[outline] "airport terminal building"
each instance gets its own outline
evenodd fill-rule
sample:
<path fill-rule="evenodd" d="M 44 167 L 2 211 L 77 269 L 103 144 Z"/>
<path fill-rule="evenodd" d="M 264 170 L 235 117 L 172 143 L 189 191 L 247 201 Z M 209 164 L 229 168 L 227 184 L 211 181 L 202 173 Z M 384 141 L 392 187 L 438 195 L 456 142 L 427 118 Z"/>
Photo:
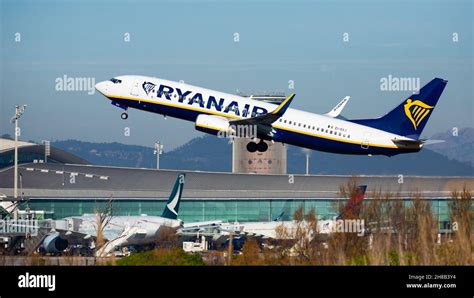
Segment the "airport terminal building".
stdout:
<path fill-rule="evenodd" d="M 392 199 L 401 200 L 406 204 L 411 204 L 414 193 L 431 202 L 433 211 L 442 230 L 449 226 L 448 204 L 453 190 L 474 189 L 474 179 L 470 177 L 382 176 L 362 176 L 308 175 L 242 174 L 207 172 L 185 172 L 186 181 L 178 217 L 185 222 L 215 220 L 238 221 L 271 221 L 284 212 L 283 220 L 291 219 L 295 210 L 302 206 L 305 212 L 309 212 L 313 207 L 319 219 L 330 219 L 338 214 L 338 203 L 347 199 L 340 196 L 340 187 L 346 184 L 351 179 L 356 179 L 358 184 L 368 184 L 367 200 L 372 200 L 371 191 L 383 191 L 398 194 Z M 108 200 L 112 200 L 114 215 L 161 215 L 167 198 L 178 173 L 183 171 L 115 167 L 90 165 L 85 161 L 69 153 L 53 148 L 47 162 L 41 162 L 44 150 L 42 145 L 27 143 L 20 146 L 19 183 L 19 197 L 23 199 L 22 208 L 46 211 L 50 218 L 58 218 L 95 212 L 103 209 Z M 0 193 L 5 194 L 9 200 L 13 197 L 13 148 L 2 140 L 0 155 Z"/>

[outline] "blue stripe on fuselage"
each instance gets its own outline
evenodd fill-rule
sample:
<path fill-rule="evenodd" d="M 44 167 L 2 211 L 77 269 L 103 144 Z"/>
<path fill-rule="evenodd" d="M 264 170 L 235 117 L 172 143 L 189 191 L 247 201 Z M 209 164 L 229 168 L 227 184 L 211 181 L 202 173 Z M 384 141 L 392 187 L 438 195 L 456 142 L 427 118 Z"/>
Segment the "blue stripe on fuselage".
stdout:
<path fill-rule="evenodd" d="M 150 112 L 157 113 L 165 115 L 172 117 L 195 122 L 198 115 L 203 114 L 213 114 L 209 113 L 201 112 L 193 110 L 183 109 L 171 106 L 164 105 L 147 102 L 140 102 L 136 100 L 131 100 L 119 98 L 109 98 L 114 102 L 133 108 Z"/>
<path fill-rule="evenodd" d="M 342 154 L 365 155 L 371 154 L 374 155 L 382 155 L 393 156 L 401 153 L 416 152 L 420 150 L 406 150 L 395 148 L 387 148 L 370 146 L 366 149 L 363 149 L 361 145 L 338 141 L 304 134 L 275 128 L 276 132 L 273 137 L 274 141 L 285 143 L 316 150 L 325 152 Z"/>

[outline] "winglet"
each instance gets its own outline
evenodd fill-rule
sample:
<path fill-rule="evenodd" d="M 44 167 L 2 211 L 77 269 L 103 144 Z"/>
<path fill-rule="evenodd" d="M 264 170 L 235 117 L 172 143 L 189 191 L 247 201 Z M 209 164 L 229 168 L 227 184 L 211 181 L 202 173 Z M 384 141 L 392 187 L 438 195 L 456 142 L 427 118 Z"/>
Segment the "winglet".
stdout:
<path fill-rule="evenodd" d="M 341 101 L 329 112 L 324 115 L 330 117 L 334 118 L 340 115 L 340 114 L 349 100 L 351 96 L 347 96 Z"/>
<path fill-rule="evenodd" d="M 270 113 L 276 115 L 277 115 L 281 117 L 286 111 L 290 105 L 295 95 L 295 93 L 293 93 L 289 95 L 275 110 Z"/>
<path fill-rule="evenodd" d="M 177 219 L 180 202 L 184 185 L 185 179 L 185 173 L 180 173 L 177 177 L 177 178 L 162 215 L 162 217 L 170 219 Z"/>

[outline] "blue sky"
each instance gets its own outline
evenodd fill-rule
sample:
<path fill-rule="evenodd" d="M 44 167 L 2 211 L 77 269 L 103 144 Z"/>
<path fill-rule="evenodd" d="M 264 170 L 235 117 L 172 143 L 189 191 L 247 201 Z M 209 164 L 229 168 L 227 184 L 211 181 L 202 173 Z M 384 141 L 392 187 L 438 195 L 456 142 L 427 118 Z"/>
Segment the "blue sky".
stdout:
<path fill-rule="evenodd" d="M 89 141 L 119 142 L 152 146 L 155 140 L 162 140 L 167 151 L 200 134 L 191 123 L 134 110 L 127 121 L 120 120 L 120 110 L 110 105 L 109 101 L 97 93 L 90 95 L 85 92 L 59 92 L 55 90 L 55 79 L 62 76 L 95 78 L 97 82 L 122 74 L 141 74 L 176 80 L 230 93 L 240 90 L 251 92 L 278 91 L 288 92 L 288 80 L 294 80 L 296 96 L 293 107 L 324 114 L 346 95 L 353 97 L 342 114 L 349 118 L 379 117 L 398 104 L 411 93 L 406 91 L 389 92 L 380 90 L 380 79 L 389 75 L 400 77 L 419 77 L 422 86 L 434 77 L 441 77 L 450 81 L 424 132 L 425 136 L 454 127 L 473 127 L 473 6 L 472 1 L 217 1 L 44 1 L 1 0 L 1 72 L 0 133 L 13 133 L 10 121 L 16 103 L 25 103 L 29 106 L 22 120 L 22 138 L 27 139 L 77 139 Z M 349 43 L 342 42 L 344 32 L 349 33 Z M 454 32 L 458 33 L 459 41 L 455 43 L 451 39 Z M 21 42 L 15 42 L 15 33 L 21 33 Z M 130 127 L 130 136 L 124 136 L 124 127 Z M 124 42 L 125 32 L 130 33 L 130 42 Z M 234 33 L 239 33 L 240 42 L 234 42 Z"/>

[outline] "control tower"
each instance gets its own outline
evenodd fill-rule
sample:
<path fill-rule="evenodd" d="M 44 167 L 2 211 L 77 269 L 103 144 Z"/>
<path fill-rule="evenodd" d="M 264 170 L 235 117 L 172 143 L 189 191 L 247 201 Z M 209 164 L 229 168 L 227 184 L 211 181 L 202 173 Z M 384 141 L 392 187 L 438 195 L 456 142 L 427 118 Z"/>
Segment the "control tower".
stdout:
<path fill-rule="evenodd" d="M 256 151 L 251 153 L 247 149 L 247 145 L 251 140 L 243 138 L 237 138 L 233 140 L 232 149 L 232 173 L 247 173 L 270 174 L 287 174 L 287 145 L 280 143 L 266 141 L 268 148 L 265 152 Z M 285 100 L 286 96 L 283 94 L 272 94 L 252 95 L 238 94 L 255 100 L 259 100 L 272 103 L 278 105 Z"/>

